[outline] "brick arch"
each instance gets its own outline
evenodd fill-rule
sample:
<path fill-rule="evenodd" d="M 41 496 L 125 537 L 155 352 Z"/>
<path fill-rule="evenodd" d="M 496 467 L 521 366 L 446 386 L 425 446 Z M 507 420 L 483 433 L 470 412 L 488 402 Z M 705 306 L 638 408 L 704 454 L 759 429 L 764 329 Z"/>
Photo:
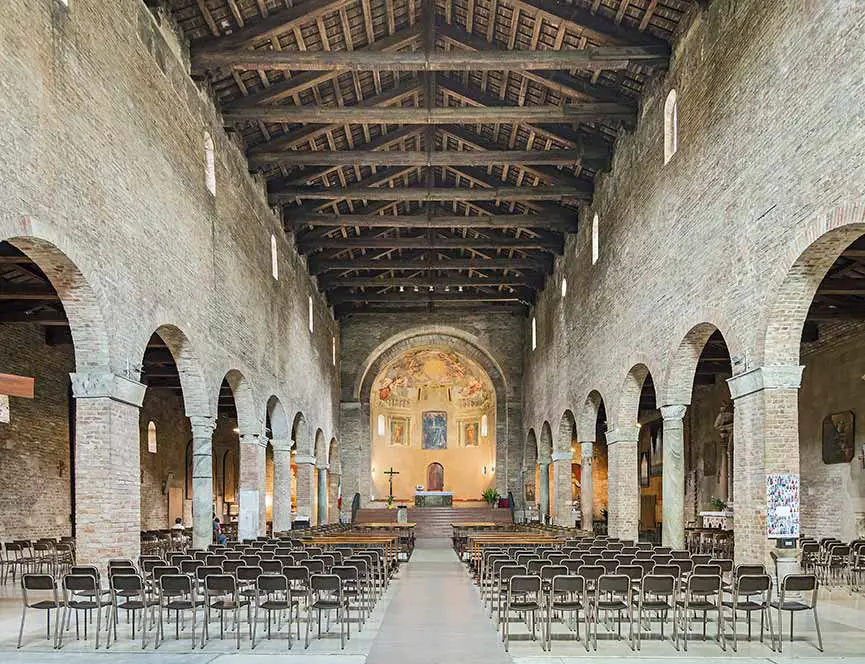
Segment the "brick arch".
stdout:
<path fill-rule="evenodd" d="M 45 239 L 28 235 L 4 238 L 11 244 L 28 256 L 44 273 L 57 293 L 68 320 L 73 343 L 76 372 L 99 371 L 103 372 L 112 367 L 111 344 L 99 298 L 92 284 L 68 255 L 68 251 Z"/>
<path fill-rule="evenodd" d="M 240 435 L 261 434 L 263 430 L 263 421 L 258 417 L 252 388 L 242 372 L 233 368 L 226 373 L 225 377 L 231 389 L 237 412 Z"/>
<path fill-rule="evenodd" d="M 732 346 L 728 335 L 714 323 L 703 322 L 695 325 L 686 333 L 671 356 L 666 370 L 663 391 L 656 386 L 659 407 L 663 405 L 687 405 L 691 404 L 694 380 L 698 362 L 708 340 L 716 331 L 720 331 L 727 346 L 731 359 L 737 356 L 741 347 L 736 341 Z"/>
<path fill-rule="evenodd" d="M 509 395 L 507 378 L 499 363 L 477 337 L 456 328 L 445 326 L 421 326 L 395 335 L 377 346 L 368 356 L 364 362 L 355 382 L 353 393 L 357 401 L 368 402 L 372 384 L 382 368 L 395 358 L 411 349 L 421 346 L 445 346 L 478 363 L 489 375 L 497 394 L 497 399 L 504 402 Z"/>
<path fill-rule="evenodd" d="M 578 441 L 577 432 L 576 419 L 572 411 L 568 409 L 563 414 L 560 421 L 554 448 L 556 452 L 567 452 L 571 451 L 573 443 Z"/>
<path fill-rule="evenodd" d="M 342 474 L 342 468 L 341 463 L 339 443 L 337 438 L 333 437 L 328 446 L 327 462 L 331 473 L 338 474 Z"/>
<path fill-rule="evenodd" d="M 551 425 L 548 421 L 544 421 L 541 429 L 541 433 L 538 445 L 538 458 L 541 463 L 548 463 L 552 461 L 553 446 L 553 442 Z"/>
<path fill-rule="evenodd" d="M 322 467 L 328 464 L 328 451 L 323 430 L 319 428 L 316 430 L 314 442 L 314 447 L 315 465 L 318 467 Z"/>
<path fill-rule="evenodd" d="M 636 427 L 639 414 L 639 401 L 641 392 L 646 379 L 649 375 L 654 376 L 658 374 L 653 374 L 645 363 L 640 362 L 634 365 L 629 371 L 622 385 L 617 403 L 615 420 L 616 426 L 625 428 Z"/>
<path fill-rule="evenodd" d="M 848 245 L 865 233 L 865 204 L 859 203 L 836 208 L 811 222 L 799 233 L 775 271 L 771 283 L 779 284 L 772 292 L 765 327 L 758 340 L 754 366 L 772 366 L 799 365 L 801 335 L 806 316 L 819 285 L 833 263 Z"/>
<path fill-rule="evenodd" d="M 189 417 L 213 417 L 216 410 L 210 398 L 210 392 L 207 388 L 199 353 L 186 333 L 177 326 L 172 324 L 163 324 L 156 328 L 139 347 L 140 352 L 139 357 L 143 359 L 149 339 L 155 334 L 163 341 L 168 348 L 178 371 L 181 387 L 185 413 Z"/>
<path fill-rule="evenodd" d="M 294 415 L 290 435 L 298 454 L 307 454 L 309 451 L 309 440 L 307 434 L 307 423 L 305 415 L 299 411 Z"/>
<path fill-rule="evenodd" d="M 580 442 L 595 442 L 597 425 L 597 420 L 601 404 L 606 402 L 598 390 L 592 390 L 587 396 L 579 412 L 577 430 L 577 434 Z"/>
<path fill-rule="evenodd" d="M 271 436 L 273 439 L 284 440 L 291 438 L 292 429 L 289 424 L 285 410 L 279 398 L 275 395 L 271 395 L 268 400 L 266 406 L 266 413 L 270 420 Z"/>

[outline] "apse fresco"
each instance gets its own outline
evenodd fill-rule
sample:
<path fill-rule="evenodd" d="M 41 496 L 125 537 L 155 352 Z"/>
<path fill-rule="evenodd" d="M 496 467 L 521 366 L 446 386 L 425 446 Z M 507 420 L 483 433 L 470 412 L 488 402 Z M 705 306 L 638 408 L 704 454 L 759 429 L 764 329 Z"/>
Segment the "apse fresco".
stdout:
<path fill-rule="evenodd" d="M 422 445 L 423 449 L 447 449 L 447 413 L 440 411 L 428 411 L 423 413 L 423 426 Z"/>

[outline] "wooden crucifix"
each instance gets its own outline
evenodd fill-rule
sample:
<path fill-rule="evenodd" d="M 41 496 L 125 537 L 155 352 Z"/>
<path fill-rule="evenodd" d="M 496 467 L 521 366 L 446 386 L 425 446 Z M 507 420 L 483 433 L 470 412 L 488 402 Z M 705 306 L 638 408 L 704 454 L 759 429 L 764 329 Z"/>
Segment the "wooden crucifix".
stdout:
<path fill-rule="evenodd" d="M 384 474 L 389 476 L 389 496 L 393 499 L 393 476 L 399 473 L 399 471 L 394 471 L 392 467 L 389 470 L 384 472 Z"/>
<path fill-rule="evenodd" d="M 10 396 L 26 398 L 30 399 L 34 398 L 34 378 L 0 373 L 0 422 L 5 423 L 9 423 L 9 402 L 8 400 Z"/>

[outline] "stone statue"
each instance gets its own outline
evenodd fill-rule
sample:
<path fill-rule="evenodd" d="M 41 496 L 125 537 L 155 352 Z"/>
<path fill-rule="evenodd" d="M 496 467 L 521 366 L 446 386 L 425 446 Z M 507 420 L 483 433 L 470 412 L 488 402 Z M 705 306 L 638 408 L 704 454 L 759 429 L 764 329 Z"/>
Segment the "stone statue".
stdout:
<path fill-rule="evenodd" d="M 714 422 L 714 428 L 718 433 L 723 444 L 727 443 L 732 435 L 734 419 L 732 404 L 728 398 L 721 402 L 721 408 Z"/>

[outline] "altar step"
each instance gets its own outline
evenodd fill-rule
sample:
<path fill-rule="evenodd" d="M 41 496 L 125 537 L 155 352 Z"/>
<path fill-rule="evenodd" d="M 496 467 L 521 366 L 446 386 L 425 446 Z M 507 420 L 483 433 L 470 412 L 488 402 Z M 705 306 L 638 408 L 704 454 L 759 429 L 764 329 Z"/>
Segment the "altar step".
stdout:
<path fill-rule="evenodd" d="M 408 520 L 417 524 L 415 532 L 417 538 L 426 538 L 451 537 L 452 533 L 451 523 L 482 522 L 512 523 L 510 509 L 494 509 L 485 507 L 444 507 L 408 508 Z M 367 523 L 396 521 L 396 510 L 391 510 L 376 508 L 367 508 L 358 510 L 354 523 Z"/>

